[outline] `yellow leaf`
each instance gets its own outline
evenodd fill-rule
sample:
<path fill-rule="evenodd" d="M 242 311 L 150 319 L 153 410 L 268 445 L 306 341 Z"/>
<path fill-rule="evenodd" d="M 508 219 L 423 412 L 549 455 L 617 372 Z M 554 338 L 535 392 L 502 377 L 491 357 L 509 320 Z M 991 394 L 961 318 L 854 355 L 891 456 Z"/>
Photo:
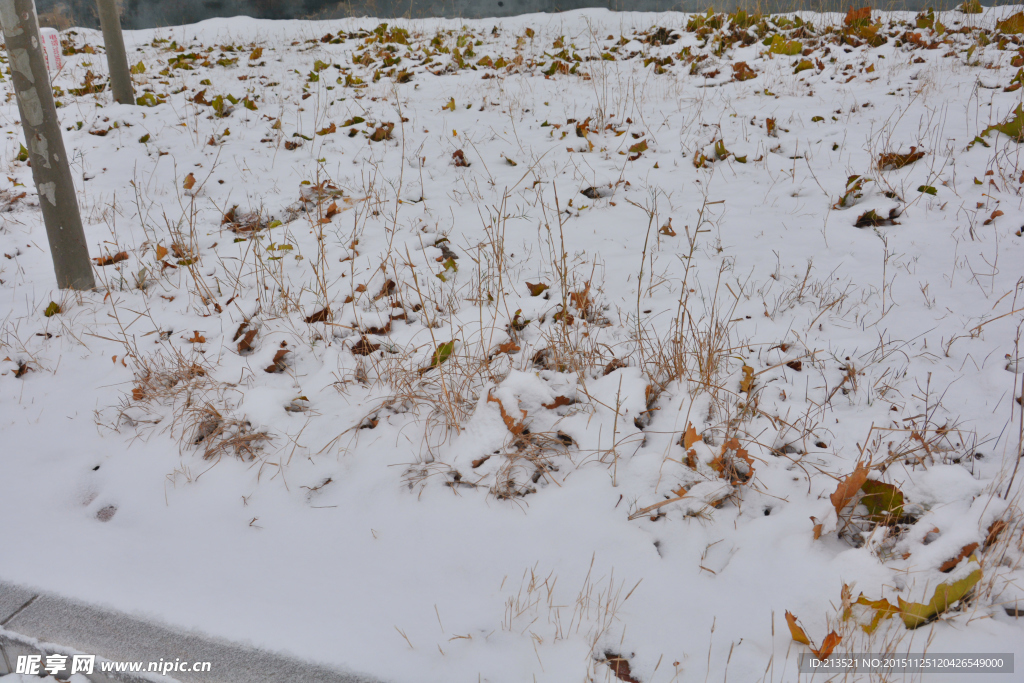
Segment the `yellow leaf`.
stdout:
<path fill-rule="evenodd" d="M 794 641 L 810 646 L 810 641 L 803 629 L 797 624 L 797 618 L 793 614 L 786 610 L 785 617 Z"/>
<path fill-rule="evenodd" d="M 882 620 L 887 619 L 901 611 L 897 608 L 884 599 L 885 598 L 874 601 L 869 600 L 861 594 L 855 604 L 866 606 L 875 610 L 875 613 L 870 624 L 863 624 L 862 629 L 868 634 L 873 633 L 877 628 Z"/>
<path fill-rule="evenodd" d="M 753 368 L 744 364 L 742 369 L 743 375 L 740 386 L 742 393 L 749 393 L 752 388 L 754 383 Z"/>
<path fill-rule="evenodd" d="M 914 629 L 926 623 L 932 618 L 945 611 L 952 605 L 963 598 L 982 578 L 982 572 L 975 556 L 971 556 L 971 560 L 978 568 L 964 578 L 952 583 L 944 583 L 937 586 L 932 598 L 928 603 L 908 603 L 898 597 L 899 609 L 904 622 L 908 629 Z"/>

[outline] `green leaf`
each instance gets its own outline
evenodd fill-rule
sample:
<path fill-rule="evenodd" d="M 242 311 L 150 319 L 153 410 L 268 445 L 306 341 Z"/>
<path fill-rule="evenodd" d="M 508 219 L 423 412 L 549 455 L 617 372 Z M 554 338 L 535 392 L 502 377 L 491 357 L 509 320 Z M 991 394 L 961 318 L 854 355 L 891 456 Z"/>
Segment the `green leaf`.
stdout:
<path fill-rule="evenodd" d="M 151 135 L 147 133 L 139 138 L 139 142 L 142 143 L 147 143 L 150 139 Z"/>
<path fill-rule="evenodd" d="M 791 41 L 787 41 L 783 36 L 776 34 L 772 39 L 769 49 L 769 53 L 791 56 L 799 55 L 803 50 L 803 46 L 800 42 L 795 40 Z"/>
<path fill-rule="evenodd" d="M 537 284 L 527 282 L 526 285 L 528 288 L 532 297 L 535 297 L 540 295 L 550 287 L 546 284 L 540 283 L 535 283 Z"/>
<path fill-rule="evenodd" d="M 450 358 L 454 350 L 455 339 L 438 346 L 433 355 L 430 365 L 424 372 L 439 366 Z"/>
<path fill-rule="evenodd" d="M 813 122 L 817 122 L 824 121 L 824 117 L 820 116 L 815 116 L 810 120 Z"/>
<path fill-rule="evenodd" d="M 146 72 L 146 68 L 143 62 L 139 61 L 136 65 L 132 66 L 130 70 L 132 74 L 142 74 Z"/>
<path fill-rule="evenodd" d="M 44 317 L 51 317 L 61 312 L 61 307 L 55 302 L 51 301 L 48 305 L 44 311 Z"/>
<path fill-rule="evenodd" d="M 347 127 L 366 122 L 364 118 L 359 116 L 355 116 L 345 121 L 342 125 L 342 127 Z"/>
<path fill-rule="evenodd" d="M 28 161 L 29 157 L 29 153 L 27 149 L 21 144 L 20 146 L 19 152 L 16 158 L 19 161 L 24 162 Z"/>
<path fill-rule="evenodd" d="M 938 585 L 932 598 L 928 603 L 907 603 L 902 598 L 898 598 L 901 615 L 908 629 L 914 629 L 926 623 L 934 617 L 949 609 L 953 604 L 964 598 L 967 594 L 982 578 L 982 572 L 976 556 L 972 555 L 970 560 L 977 568 L 964 578 L 952 583 L 945 583 Z"/>
<path fill-rule="evenodd" d="M 1024 105 L 1018 104 L 1014 111 L 1012 116 L 1002 123 L 987 127 L 980 135 L 981 138 L 986 137 L 993 130 L 1000 132 L 1010 137 L 1015 141 L 1019 143 L 1024 141 Z M 980 142 L 988 147 L 980 138 L 975 138 L 975 141 Z M 1024 22 L 1024 14 L 1021 14 L 1022 18 L 1022 22 Z"/>
<path fill-rule="evenodd" d="M 872 517 L 877 521 L 884 521 L 901 517 L 903 513 L 904 497 L 902 492 L 894 485 L 869 479 L 865 481 L 861 488 L 865 495 L 859 501 L 867 507 Z"/>
<path fill-rule="evenodd" d="M 813 69 L 814 66 L 810 59 L 802 59 L 797 65 L 794 70 L 794 73 L 799 73 L 806 70 Z M 823 117 L 817 117 L 820 119 Z"/>
<path fill-rule="evenodd" d="M 1017 12 L 1006 19 L 997 23 L 996 30 L 1002 33 L 1009 34 L 1017 34 L 1024 33 L 1024 13 Z"/>
<path fill-rule="evenodd" d="M 917 189 L 917 191 L 928 194 L 934 196 L 937 194 L 937 189 L 932 186 L 921 185 Z"/>

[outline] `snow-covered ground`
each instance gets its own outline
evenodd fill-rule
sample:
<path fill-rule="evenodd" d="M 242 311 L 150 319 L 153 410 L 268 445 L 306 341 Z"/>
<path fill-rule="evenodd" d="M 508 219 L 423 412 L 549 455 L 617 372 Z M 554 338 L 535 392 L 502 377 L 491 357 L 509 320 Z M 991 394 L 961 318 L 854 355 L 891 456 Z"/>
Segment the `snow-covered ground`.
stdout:
<path fill-rule="evenodd" d="M 0 524 L 0 577 L 204 632 L 399 681 L 712 681 L 797 681 L 797 654 L 811 651 L 786 624 L 791 612 L 816 648 L 829 642 L 837 652 L 1024 653 L 1021 621 L 1008 613 L 1024 603 L 1020 453 L 1024 298 L 1024 168 L 1011 120 L 1021 104 L 1024 18 L 1011 6 L 981 13 L 747 16 L 579 12 L 490 20 L 271 22 L 237 18 L 125 35 L 141 107 L 112 104 L 98 32 L 66 32 L 70 54 L 54 81 L 81 209 L 100 287 L 84 294 L 56 290 L 9 77 L 0 82 L 4 172 L 0 176 Z"/>

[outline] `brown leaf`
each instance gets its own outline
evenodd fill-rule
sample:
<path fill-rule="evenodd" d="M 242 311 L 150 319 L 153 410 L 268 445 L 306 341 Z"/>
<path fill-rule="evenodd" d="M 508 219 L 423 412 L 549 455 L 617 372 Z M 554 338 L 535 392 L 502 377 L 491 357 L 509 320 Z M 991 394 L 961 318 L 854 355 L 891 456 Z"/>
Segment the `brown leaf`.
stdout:
<path fill-rule="evenodd" d="M 140 401 L 145 398 L 145 393 L 142 387 L 134 387 L 132 390 L 132 396 L 133 400 Z"/>
<path fill-rule="evenodd" d="M 329 307 L 324 307 L 324 308 L 313 313 L 303 320 L 308 324 L 326 322 L 330 320 L 331 312 Z"/>
<path fill-rule="evenodd" d="M 732 437 L 723 444 L 721 453 L 710 464 L 719 474 L 724 479 L 735 485 L 743 484 L 749 481 L 754 471 L 754 463 L 753 459 L 746 450 L 742 448 L 738 439 Z M 747 464 L 747 472 L 738 469 L 736 462 L 737 458 Z"/>
<path fill-rule="evenodd" d="M 969 556 L 976 550 L 979 544 L 976 542 L 964 546 L 962 548 L 957 556 L 946 561 L 939 567 L 940 571 L 947 573 L 951 572 L 958 565 L 960 561 Z"/>
<path fill-rule="evenodd" d="M 93 258 L 97 266 L 108 266 L 128 259 L 127 252 L 122 251 L 112 255 Z"/>
<path fill-rule="evenodd" d="M 198 331 L 194 331 L 193 337 L 186 340 L 190 343 L 206 343 L 206 338 L 201 335 Z"/>
<path fill-rule="evenodd" d="M 392 135 L 391 135 L 395 124 L 389 122 L 377 127 L 369 137 L 370 141 L 379 142 L 385 140 L 391 139 Z"/>
<path fill-rule="evenodd" d="M 382 287 L 376 295 L 373 300 L 376 301 L 382 298 L 393 295 L 397 288 L 397 286 L 394 280 L 388 279 L 382 286 Z"/>
<path fill-rule="evenodd" d="M 793 640 L 800 643 L 810 646 L 811 645 L 810 641 L 805 632 L 797 623 L 797 618 L 793 614 L 786 610 L 785 614 L 785 618 L 788 624 Z"/>
<path fill-rule="evenodd" d="M 352 353 L 356 355 L 368 356 L 378 350 L 381 345 L 370 342 L 367 337 L 363 336 L 359 341 L 354 344 L 351 348 Z"/>
<path fill-rule="evenodd" d="M 561 406 L 566 406 L 574 404 L 576 402 L 574 400 L 564 396 L 559 395 L 551 403 L 547 404 L 542 404 L 543 407 L 549 409 L 555 409 Z"/>
<path fill-rule="evenodd" d="M 854 472 L 838 483 L 835 493 L 831 494 L 830 499 L 838 515 L 855 496 L 867 479 L 869 468 L 859 463 Z"/>
<path fill-rule="evenodd" d="M 538 296 L 548 289 L 548 285 L 541 283 L 531 283 L 527 282 L 526 284 L 532 296 L 534 297 Z"/>
<path fill-rule="evenodd" d="M 298 148 L 302 145 L 302 141 L 285 141 L 284 144 L 285 149 L 290 151 L 294 150 Z"/>
<path fill-rule="evenodd" d="M 732 68 L 734 72 L 733 79 L 737 81 L 743 81 L 755 78 L 758 74 L 744 61 L 733 63 Z"/>
<path fill-rule="evenodd" d="M 786 366 L 798 372 L 802 371 L 802 360 L 795 360 L 787 363 L 786 362 Z"/>
<path fill-rule="evenodd" d="M 510 355 L 521 350 L 520 346 L 516 345 L 514 341 L 511 340 L 498 346 L 498 353 L 506 353 Z"/>
<path fill-rule="evenodd" d="M 253 342 L 257 334 L 257 329 L 249 329 L 244 335 L 241 340 L 238 341 L 237 348 L 238 353 L 243 354 L 253 350 Z"/>
<path fill-rule="evenodd" d="M 1002 531 L 1004 531 L 1008 526 L 1006 522 L 1002 520 L 996 520 L 988 527 L 984 548 L 988 548 L 995 543 Z"/>
<path fill-rule="evenodd" d="M 159 261 L 165 258 L 168 253 L 168 249 L 162 245 L 158 245 L 156 249 L 156 256 Z"/>
<path fill-rule="evenodd" d="M 466 167 L 470 166 L 469 162 L 467 161 L 463 150 L 460 149 L 455 151 L 452 155 L 453 160 L 453 164 L 457 167 Z"/>
<path fill-rule="evenodd" d="M 189 173 L 186 177 L 183 183 L 183 188 L 186 190 L 190 190 L 196 185 L 196 180 L 193 174 Z"/>
<path fill-rule="evenodd" d="M 337 130 L 336 124 L 332 122 L 330 126 L 325 127 L 319 131 L 316 132 L 316 135 L 322 136 L 335 133 Z"/>
<path fill-rule="evenodd" d="M 870 23 L 872 8 L 870 7 L 864 7 L 855 10 L 851 6 L 844 20 L 844 25 L 849 26 L 862 25 L 866 23 Z"/>
<path fill-rule="evenodd" d="M 677 234 L 672 227 L 672 220 L 673 219 L 669 218 L 667 223 L 659 229 L 659 234 L 675 237 Z"/>
<path fill-rule="evenodd" d="M 885 169 L 889 168 L 896 169 L 900 169 L 913 163 L 922 158 L 926 153 L 918 151 L 916 147 L 911 147 L 911 151 L 905 154 L 893 153 L 884 153 L 879 156 L 878 165 L 879 169 Z"/>
<path fill-rule="evenodd" d="M 266 373 L 279 373 L 284 371 L 287 367 L 284 358 L 290 351 L 286 349 L 278 349 L 276 352 L 271 365 L 264 369 Z"/>
<path fill-rule="evenodd" d="M 628 660 L 620 655 L 610 652 L 605 653 L 606 662 L 614 675 L 621 681 L 625 683 L 639 683 L 641 682 L 632 676 L 630 666 Z"/>

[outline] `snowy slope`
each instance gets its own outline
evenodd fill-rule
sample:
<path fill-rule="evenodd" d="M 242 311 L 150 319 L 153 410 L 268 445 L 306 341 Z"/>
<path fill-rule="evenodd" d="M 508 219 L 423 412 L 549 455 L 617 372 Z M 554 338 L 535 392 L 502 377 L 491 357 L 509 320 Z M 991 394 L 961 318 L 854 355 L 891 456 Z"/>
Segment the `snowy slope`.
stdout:
<path fill-rule="evenodd" d="M 0 557 L 0 576 L 212 634 L 399 681 L 614 680 L 612 668 L 639 681 L 795 680 L 798 652 L 784 614 L 794 613 L 817 648 L 834 630 L 838 652 L 1023 652 L 1020 622 L 1006 612 L 1022 599 L 1020 475 L 1010 485 L 1021 444 L 1024 207 L 1018 142 L 995 129 L 1021 105 L 1021 54 L 1010 7 L 977 14 L 763 17 L 577 12 L 488 21 L 258 21 L 242 18 L 125 34 L 141 107 L 112 104 L 98 32 L 65 34 L 73 53 L 54 81 L 83 217 L 101 287 L 83 294 L 56 291 L 28 165 L 17 160 L 21 136 L 9 78 L 1 83 L 5 171 L 0 178 L 0 430 L 0 517 L 10 526 Z M 938 587 L 961 584 L 974 590 L 919 629 L 899 613 L 869 630 L 875 607 L 850 602 L 929 603 Z"/>

